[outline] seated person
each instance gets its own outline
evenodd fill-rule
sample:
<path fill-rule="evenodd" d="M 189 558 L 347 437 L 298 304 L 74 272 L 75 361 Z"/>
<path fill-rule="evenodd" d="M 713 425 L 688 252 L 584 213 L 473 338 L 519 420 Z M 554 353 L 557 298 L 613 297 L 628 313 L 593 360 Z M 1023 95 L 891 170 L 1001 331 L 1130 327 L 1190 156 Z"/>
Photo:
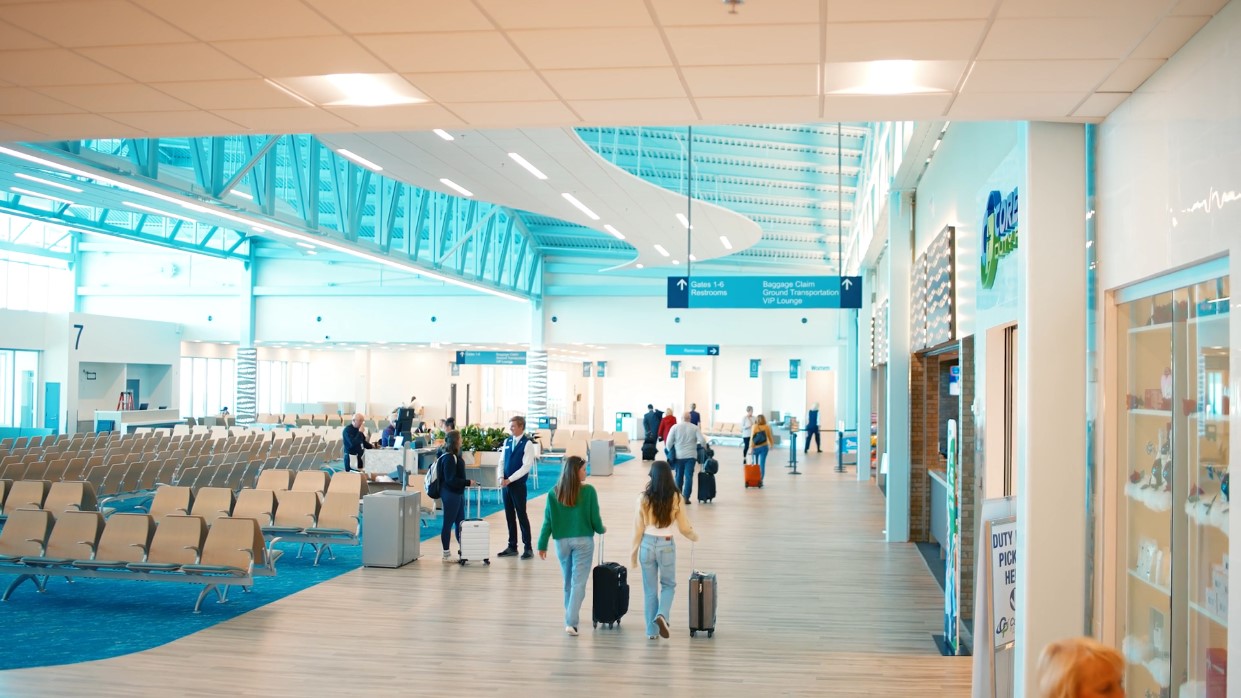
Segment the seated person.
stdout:
<path fill-rule="evenodd" d="M 388 448 L 396 446 L 397 429 L 396 420 L 390 418 L 389 424 L 383 429 L 380 440 L 380 446 L 384 448 Z"/>

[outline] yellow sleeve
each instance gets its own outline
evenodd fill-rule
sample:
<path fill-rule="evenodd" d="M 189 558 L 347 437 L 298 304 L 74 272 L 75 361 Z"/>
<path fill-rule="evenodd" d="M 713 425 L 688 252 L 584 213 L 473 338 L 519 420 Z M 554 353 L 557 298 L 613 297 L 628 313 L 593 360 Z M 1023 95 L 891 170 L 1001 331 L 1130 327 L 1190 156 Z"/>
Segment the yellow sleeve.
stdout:
<path fill-rule="evenodd" d="M 645 523 L 643 513 L 643 498 L 639 496 L 635 520 L 634 538 L 632 542 L 631 557 L 631 566 L 635 568 L 638 566 L 638 554 L 645 528 Z"/>
<path fill-rule="evenodd" d="M 688 518 L 686 511 L 687 507 L 684 506 L 683 502 L 678 499 L 676 516 L 676 520 L 679 529 L 683 536 L 692 541 L 700 540 Z"/>

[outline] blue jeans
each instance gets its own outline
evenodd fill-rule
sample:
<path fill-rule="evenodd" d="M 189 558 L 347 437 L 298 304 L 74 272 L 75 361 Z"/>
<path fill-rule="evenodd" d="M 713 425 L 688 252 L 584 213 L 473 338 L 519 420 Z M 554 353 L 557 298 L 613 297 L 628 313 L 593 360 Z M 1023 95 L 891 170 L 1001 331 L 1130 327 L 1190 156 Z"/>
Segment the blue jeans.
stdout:
<path fill-rule="evenodd" d="M 555 541 L 564 579 L 565 626 L 578 628 L 580 611 L 584 599 L 585 589 L 590 573 L 594 547 L 594 537 L 571 537 Z"/>
<path fill-rule="evenodd" d="M 688 458 L 682 459 L 678 458 L 672 464 L 674 471 L 675 482 L 685 501 L 688 502 L 692 493 L 696 461 L 692 458 Z"/>
<path fill-rule="evenodd" d="M 765 479 L 765 466 L 767 457 L 769 450 L 769 446 L 765 445 L 752 448 L 752 453 L 754 456 L 760 467 L 760 474 L 761 478 Z"/>
<path fill-rule="evenodd" d="M 659 634 L 654 618 L 660 614 L 671 625 L 670 616 L 676 584 L 676 544 L 669 538 L 647 534 L 643 536 L 639 552 L 639 562 L 641 567 L 644 590 L 644 605 L 646 632 L 648 636 Z"/>
<path fill-rule="evenodd" d="M 460 549 L 461 526 L 465 516 L 465 494 L 452 492 L 441 486 L 441 498 L 443 509 L 443 522 L 441 534 L 442 549 L 445 551 L 449 550 L 452 530 L 455 526 L 458 545 Z"/>

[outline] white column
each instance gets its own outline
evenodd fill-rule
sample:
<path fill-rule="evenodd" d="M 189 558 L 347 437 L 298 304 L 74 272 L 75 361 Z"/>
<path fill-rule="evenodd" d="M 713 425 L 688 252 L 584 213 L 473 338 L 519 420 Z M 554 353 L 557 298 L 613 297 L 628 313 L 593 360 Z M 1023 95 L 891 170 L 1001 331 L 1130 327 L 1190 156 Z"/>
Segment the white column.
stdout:
<path fill-rule="evenodd" d="M 239 324 L 241 330 L 236 360 L 235 403 L 232 408 L 236 424 L 245 425 L 254 424 L 257 420 L 257 351 L 254 345 L 255 339 L 255 301 L 253 291 L 257 260 L 252 251 L 249 258 L 243 267 L 242 280 L 242 291 L 239 298 L 240 312 Z M 283 410 L 283 404 L 276 409 Z"/>
<path fill-rule="evenodd" d="M 530 430 L 536 428 L 539 417 L 547 416 L 547 393 L 548 357 L 544 342 L 546 318 L 542 301 L 532 301 L 531 306 L 531 337 L 529 350 L 527 354 L 528 390 L 527 425 Z"/>
<path fill-rule="evenodd" d="M 874 274 L 863 269 L 863 282 L 862 305 L 857 314 L 857 337 L 856 368 L 858 452 L 857 481 L 869 481 L 870 471 L 870 417 L 872 410 L 871 398 L 872 382 L 872 343 L 871 320 L 873 311 L 872 296 L 874 289 Z"/>
<path fill-rule="evenodd" d="M 888 459 L 886 502 L 886 539 L 890 542 L 908 542 L 910 527 L 910 383 L 910 280 L 913 228 L 912 191 L 895 191 L 890 194 L 888 209 L 889 269 L 889 351 L 886 419 Z"/>
<path fill-rule="evenodd" d="M 1033 123 L 1025 125 L 1026 187 L 1019 194 L 1019 241 L 1025 265 L 1019 287 L 1017 445 L 1017 619 L 1015 679 L 1016 695 L 1034 695 L 1038 655 L 1049 642 L 1085 632 L 1085 465 L 1086 443 L 1085 414 L 1086 233 L 1085 136 L 1082 125 Z"/>

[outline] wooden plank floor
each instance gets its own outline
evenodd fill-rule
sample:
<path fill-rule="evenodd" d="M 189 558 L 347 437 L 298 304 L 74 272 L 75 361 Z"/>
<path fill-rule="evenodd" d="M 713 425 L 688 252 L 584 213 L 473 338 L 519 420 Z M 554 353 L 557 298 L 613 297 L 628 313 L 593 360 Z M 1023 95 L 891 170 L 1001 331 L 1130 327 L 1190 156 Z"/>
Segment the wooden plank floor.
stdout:
<path fill-rule="evenodd" d="M 832 455 L 811 456 L 801 476 L 788 475 L 786 451 L 774 453 L 765 489 L 743 490 L 738 449 L 720 448 L 719 498 L 712 504 L 691 506 L 690 516 L 703 541 L 696 548 L 697 567 L 716 571 L 720 579 L 719 624 L 714 639 L 688 637 L 686 585 L 678 585 L 670 640 L 647 641 L 643 628 L 641 571 L 631 570 L 631 610 L 619 630 L 591 629 L 589 588 L 579 638 L 564 635 L 560 570 L 553 551 L 547 560 L 494 559 L 491 567 L 446 565 L 439 560 L 438 542 L 423 545 L 424 558 L 399 570 L 361 569 L 167 645 L 134 655 L 74 665 L 0 672 L 0 695 L 309 695 L 464 695 L 538 692 L 559 695 L 591 690 L 606 695 L 695 695 L 968 696 L 970 660 L 939 657 L 930 635 L 941 627 L 942 596 L 913 545 L 883 543 L 883 499 L 876 487 L 830 471 Z M 637 493 L 644 484 L 646 467 L 632 460 L 618 467 L 613 477 L 591 479 L 600 492 L 604 522 L 611 529 L 607 558 L 627 562 Z M 689 544 L 679 540 L 677 577 L 684 580 L 689 574 Z M 505 536 L 503 515 L 492 516 L 492 550 L 500 550 Z M 544 504 L 540 499 L 530 507 L 536 536 Z"/>

